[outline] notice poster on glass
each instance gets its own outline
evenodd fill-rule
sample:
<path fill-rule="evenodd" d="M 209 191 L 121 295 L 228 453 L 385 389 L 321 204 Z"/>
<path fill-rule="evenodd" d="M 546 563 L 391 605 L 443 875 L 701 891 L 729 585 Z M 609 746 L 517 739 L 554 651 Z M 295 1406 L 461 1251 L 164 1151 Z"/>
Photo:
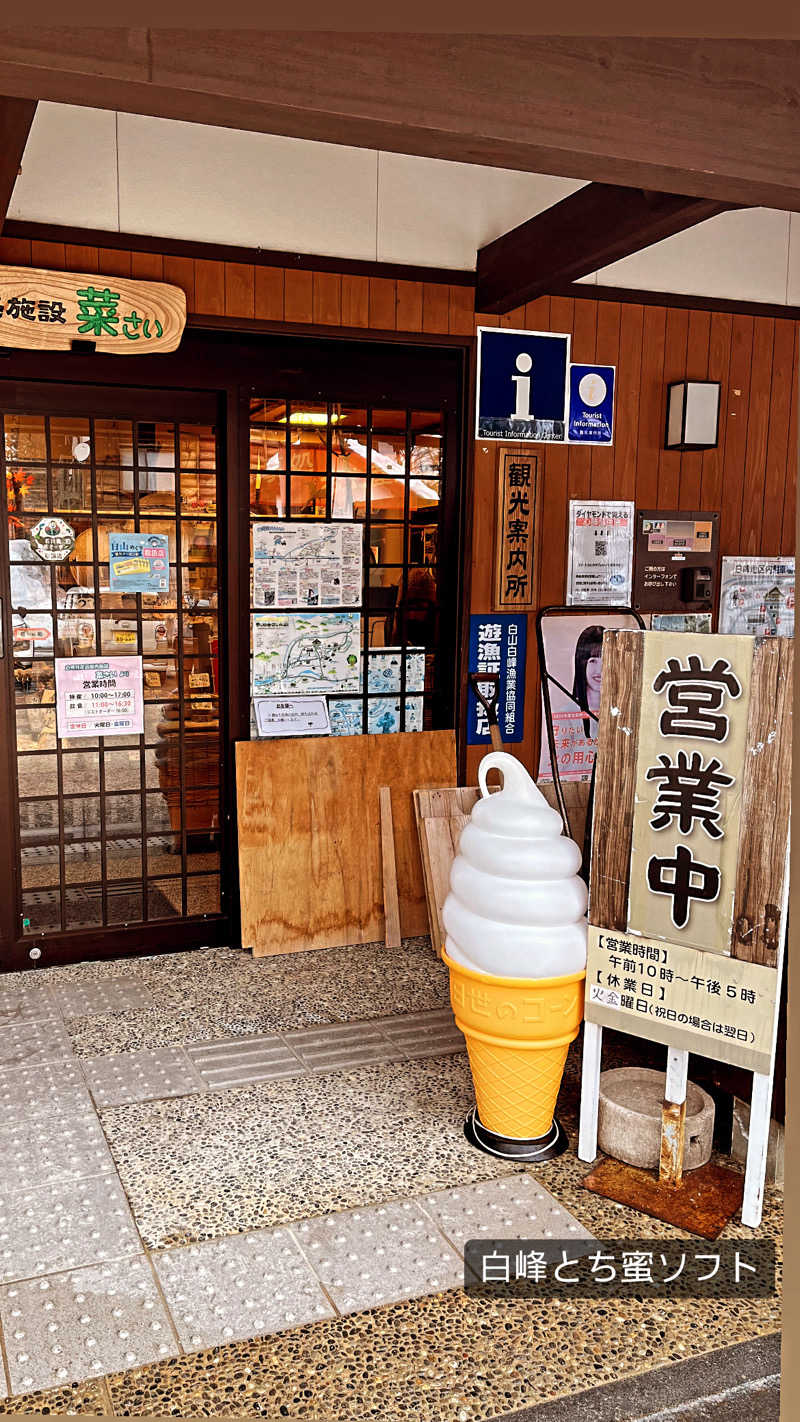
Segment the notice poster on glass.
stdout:
<path fill-rule="evenodd" d="M 777 559 L 735 556 L 722 558 L 719 616 L 719 633 L 748 634 L 759 639 L 777 637 L 791 637 L 794 633 L 795 559 L 789 556 Z"/>
<path fill-rule="evenodd" d="M 650 626 L 653 630 L 710 634 L 712 630 L 711 621 L 711 613 L 652 613 Z"/>
<path fill-rule="evenodd" d="M 169 590 L 169 543 L 167 535 L 108 531 L 109 553 L 109 586 L 112 591 L 127 593 L 157 593 Z"/>
<path fill-rule="evenodd" d="M 610 613 L 600 623 L 596 617 L 566 616 L 545 618 L 542 628 L 546 668 L 551 678 L 549 686 L 553 727 L 559 775 L 561 780 L 588 781 L 591 777 L 597 745 L 597 715 L 599 711 L 602 676 L 602 639 L 607 627 L 631 627 L 631 618 L 624 614 Z M 553 777 L 545 717 L 543 709 L 538 780 L 552 781 Z"/>
<path fill-rule="evenodd" d="M 253 606 L 264 608 L 287 608 L 360 607 L 362 599 L 362 561 L 363 525 L 356 522 L 292 523 L 276 522 L 253 522 Z"/>
<path fill-rule="evenodd" d="M 122 655 L 108 658 L 94 657 L 74 659 L 56 658 L 55 665 L 57 725 L 58 736 L 64 739 L 84 737 L 141 734 L 143 730 L 143 680 L 141 656 Z"/>
<path fill-rule="evenodd" d="M 631 603 L 634 524 L 634 502 L 618 500 L 591 501 L 569 500 L 569 553 L 566 602 L 570 605 L 585 603 L 625 606 Z"/>
<path fill-rule="evenodd" d="M 361 639 L 360 614 L 348 612 L 296 613 L 255 613 L 252 618 L 252 694 L 254 698 L 276 695 L 309 694 L 324 692 L 357 692 L 360 688 Z"/>

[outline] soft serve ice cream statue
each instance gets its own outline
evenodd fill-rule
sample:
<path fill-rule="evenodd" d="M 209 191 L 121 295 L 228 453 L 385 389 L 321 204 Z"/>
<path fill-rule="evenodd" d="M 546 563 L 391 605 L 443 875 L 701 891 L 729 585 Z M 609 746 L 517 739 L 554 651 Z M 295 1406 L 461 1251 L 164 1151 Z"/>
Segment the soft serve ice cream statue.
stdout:
<path fill-rule="evenodd" d="M 500 977 L 542 979 L 582 972 L 587 964 L 587 888 L 578 874 L 582 856 L 577 844 L 563 834 L 560 814 L 549 806 L 523 764 L 506 752 L 491 752 L 482 759 L 478 776 L 481 793 L 461 834 L 450 877 L 450 890 L 443 909 L 447 956 L 451 961 L 473 971 Z M 486 774 L 493 768 L 503 773 L 502 790 L 489 793 Z"/>

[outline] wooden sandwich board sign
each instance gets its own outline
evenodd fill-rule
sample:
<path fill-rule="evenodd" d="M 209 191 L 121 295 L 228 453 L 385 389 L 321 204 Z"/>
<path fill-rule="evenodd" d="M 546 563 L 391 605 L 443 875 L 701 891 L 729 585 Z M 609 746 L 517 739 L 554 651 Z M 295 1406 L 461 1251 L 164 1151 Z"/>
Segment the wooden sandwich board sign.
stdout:
<path fill-rule="evenodd" d="M 70 350 L 74 343 L 90 343 L 100 352 L 124 355 L 169 353 L 178 347 L 186 322 L 186 298 L 181 288 L 160 282 L 22 267 L 1 266 L 0 271 L 0 346 L 40 350 Z"/>
<path fill-rule="evenodd" d="M 592 1161 L 596 1155 L 598 1096 L 603 1025 L 668 1045 L 666 1110 L 684 1105 L 689 1051 L 753 1071 L 754 1079 L 742 1220 L 751 1227 L 760 1223 L 787 912 L 793 639 L 758 643 L 751 637 L 628 631 L 605 631 L 595 790 L 579 1158 Z"/>

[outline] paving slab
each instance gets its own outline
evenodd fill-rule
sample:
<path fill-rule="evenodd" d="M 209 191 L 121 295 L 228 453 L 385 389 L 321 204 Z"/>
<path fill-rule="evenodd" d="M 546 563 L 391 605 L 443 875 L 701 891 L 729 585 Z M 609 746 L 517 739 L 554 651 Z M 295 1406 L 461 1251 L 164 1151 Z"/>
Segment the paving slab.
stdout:
<path fill-rule="evenodd" d="M 306 1069 L 281 1036 L 276 1034 L 253 1034 L 248 1036 L 232 1037 L 188 1047 L 187 1052 L 205 1087 L 210 1090 L 230 1088 L 256 1082 L 302 1075 Z"/>
<path fill-rule="evenodd" d="M 95 1114 L 43 1111 L 29 1117 L 16 1113 L 13 1123 L 0 1126 L 0 1196 L 6 1197 L 22 1191 L 32 1191 L 45 1184 L 80 1179 L 114 1171 L 114 1165 L 102 1128 Z"/>
<path fill-rule="evenodd" d="M 164 1099 L 203 1091 L 204 1083 L 185 1051 L 181 1048 L 165 1047 L 154 1049 L 84 1058 L 82 1064 L 87 1083 L 98 1109 L 156 1099 Z"/>
<path fill-rule="evenodd" d="M 52 989 L 56 1004 L 64 1018 L 68 1018 L 115 1012 L 144 1009 L 155 1005 L 152 996 L 139 982 L 122 979 L 116 980 L 110 979 L 81 982 L 70 982 Z"/>
<path fill-rule="evenodd" d="M 133 1255 L 141 1252 L 141 1244 L 122 1188 L 115 1176 L 101 1175 L 78 1181 L 59 1182 L 6 1197 L 0 1203 L 0 1282 L 6 1283 Z"/>
<path fill-rule="evenodd" d="M 47 1388 L 153 1362 L 178 1353 L 178 1347 L 146 1258 L 137 1256 L 0 1288 L 0 1320 L 3 1326 L 12 1393 Z"/>
<path fill-rule="evenodd" d="M 235 1340 L 257 1337 L 335 1316 L 335 1311 L 290 1232 L 284 1229 L 261 1231 L 176 1249 L 152 1257 L 183 1348 L 190 1351 Z"/>
<path fill-rule="evenodd" d="M 39 1020 L 49 1020 L 60 1017 L 59 1010 L 49 986 L 43 983 L 22 982 L 18 980 L 17 975 L 8 975 L 0 979 L 0 1028 L 17 1023 Z"/>
<path fill-rule="evenodd" d="M 72 1056 L 72 1044 L 63 1022 L 59 1017 L 41 1020 L 23 1021 L 3 1024 L 0 1030 L 0 1070 L 49 1061 L 67 1059 Z"/>
<path fill-rule="evenodd" d="M 412 1201 L 403 1201 L 327 1216 L 291 1227 L 311 1264 L 340 1313 L 345 1314 L 421 1295 L 435 1294 L 463 1283 L 463 1262 L 457 1253 L 451 1249 L 422 1210 Z"/>
<path fill-rule="evenodd" d="M 422 1197 L 420 1202 L 442 1232 L 462 1256 L 466 1241 L 473 1238 L 592 1239 L 592 1235 L 541 1184 L 528 1174 L 518 1173 L 509 1176 L 438 1192 Z"/>
<path fill-rule="evenodd" d="M 318 1072 L 326 1072 L 397 1059 L 401 1054 L 376 1025 L 371 1023 L 349 1024 L 306 1029 L 285 1034 L 285 1040 L 307 1070 Z"/>

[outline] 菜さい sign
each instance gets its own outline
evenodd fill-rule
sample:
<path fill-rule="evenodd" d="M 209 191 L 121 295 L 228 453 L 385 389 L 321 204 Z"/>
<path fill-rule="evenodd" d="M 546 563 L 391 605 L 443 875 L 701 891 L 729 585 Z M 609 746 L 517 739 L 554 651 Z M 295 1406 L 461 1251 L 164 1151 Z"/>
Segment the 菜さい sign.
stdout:
<path fill-rule="evenodd" d="M 0 346 L 32 349 L 70 350 L 74 342 L 89 343 L 106 353 L 125 354 L 166 353 L 177 349 L 186 321 L 186 297 L 180 288 L 165 283 L 31 268 L 0 266 Z"/>
<path fill-rule="evenodd" d="M 565 334 L 478 327 L 478 349 L 476 438 L 486 440 L 564 442 L 566 433 L 567 381 L 571 338 Z"/>
<path fill-rule="evenodd" d="M 618 631 L 605 633 L 591 874 L 586 1019 L 762 1073 L 770 1069 L 778 995 L 784 911 L 789 808 L 791 641 L 757 644 L 752 637 Z"/>
<path fill-rule="evenodd" d="M 497 704 L 499 726 L 504 742 L 516 743 L 522 740 L 524 724 L 525 671 L 527 619 L 524 615 L 495 614 L 475 615 L 470 616 L 469 672 L 499 677 L 499 692 Z M 468 692 L 467 743 L 472 745 L 490 742 L 490 730 L 486 711 L 470 685 Z M 493 683 L 479 684 L 482 694 L 491 700 L 494 690 Z"/>

